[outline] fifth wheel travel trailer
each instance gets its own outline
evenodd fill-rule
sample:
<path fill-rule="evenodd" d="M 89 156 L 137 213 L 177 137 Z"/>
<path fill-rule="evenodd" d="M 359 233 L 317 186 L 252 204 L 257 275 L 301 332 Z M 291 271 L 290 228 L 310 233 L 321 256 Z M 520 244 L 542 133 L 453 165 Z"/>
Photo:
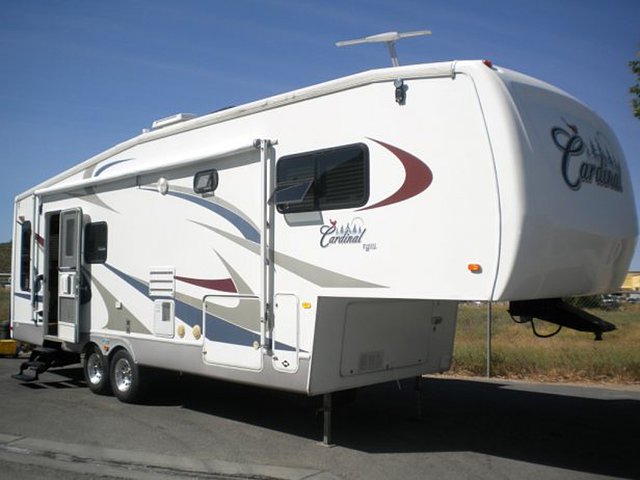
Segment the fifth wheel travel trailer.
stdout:
<path fill-rule="evenodd" d="M 134 401 L 145 379 L 141 367 L 152 367 L 315 395 L 443 371 L 450 368 L 458 304 L 463 301 L 509 301 L 513 315 L 546 319 L 601 335 L 614 326 L 566 305 L 560 298 L 613 291 L 622 283 L 637 241 L 638 227 L 630 177 L 621 148 L 609 127 L 589 108 L 552 85 L 483 61 L 455 61 L 372 70 L 199 117 L 182 114 L 156 121 L 151 129 L 46 181 L 16 197 L 13 245 L 12 326 L 15 339 L 42 346 L 22 369 L 41 371 L 52 363 L 82 358 L 87 385 L 96 393 L 112 392 L 122 401 Z M 22 371 L 18 378 L 35 378 Z"/>

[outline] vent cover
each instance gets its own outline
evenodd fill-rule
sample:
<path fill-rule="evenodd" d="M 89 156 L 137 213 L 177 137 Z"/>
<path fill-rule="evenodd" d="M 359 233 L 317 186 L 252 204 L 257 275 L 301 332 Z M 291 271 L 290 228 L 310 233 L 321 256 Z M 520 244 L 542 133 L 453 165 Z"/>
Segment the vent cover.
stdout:
<path fill-rule="evenodd" d="M 383 369 L 383 365 L 384 353 L 381 349 L 377 351 L 362 352 L 359 357 L 358 367 L 359 372 L 374 371 Z"/>
<path fill-rule="evenodd" d="M 152 297 L 166 297 L 173 298 L 175 294 L 175 267 L 151 267 L 149 279 L 149 295 Z"/>
<path fill-rule="evenodd" d="M 193 119 L 197 117 L 197 115 L 189 113 L 180 113 L 173 115 L 156 120 L 152 124 L 152 130 L 156 130 L 165 127 L 179 123 Z"/>

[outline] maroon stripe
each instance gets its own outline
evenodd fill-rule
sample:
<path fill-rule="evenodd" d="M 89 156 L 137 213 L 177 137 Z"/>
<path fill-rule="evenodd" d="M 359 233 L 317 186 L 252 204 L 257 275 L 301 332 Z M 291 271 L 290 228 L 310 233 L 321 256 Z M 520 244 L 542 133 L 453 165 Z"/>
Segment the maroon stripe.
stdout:
<path fill-rule="evenodd" d="M 358 211 L 366 210 L 385 206 L 401 202 L 417 195 L 427 189 L 432 182 L 433 178 L 432 172 L 426 164 L 413 155 L 399 148 L 375 139 L 370 139 L 391 151 L 401 162 L 405 170 L 405 179 L 403 184 L 395 193 L 383 200 L 375 204 L 359 209 Z"/>
<path fill-rule="evenodd" d="M 231 293 L 237 293 L 236 287 L 232 279 L 229 278 L 225 279 L 203 279 L 191 278 L 179 276 L 175 276 L 176 279 L 190 284 L 213 290 L 221 291 Z"/>

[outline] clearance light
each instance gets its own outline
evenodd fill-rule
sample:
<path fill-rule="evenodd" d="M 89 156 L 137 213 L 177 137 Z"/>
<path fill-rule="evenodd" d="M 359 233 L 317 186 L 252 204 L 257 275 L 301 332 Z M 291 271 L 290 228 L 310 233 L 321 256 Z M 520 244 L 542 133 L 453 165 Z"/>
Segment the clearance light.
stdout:
<path fill-rule="evenodd" d="M 472 273 L 482 273 L 482 268 L 480 264 L 468 264 L 468 270 Z"/>
<path fill-rule="evenodd" d="M 303 302 L 302 304 L 302 308 L 305 309 L 311 309 L 312 306 L 310 302 Z"/>
<path fill-rule="evenodd" d="M 486 59 L 481 62 L 486 66 L 491 69 L 493 69 L 493 64 L 491 60 Z"/>

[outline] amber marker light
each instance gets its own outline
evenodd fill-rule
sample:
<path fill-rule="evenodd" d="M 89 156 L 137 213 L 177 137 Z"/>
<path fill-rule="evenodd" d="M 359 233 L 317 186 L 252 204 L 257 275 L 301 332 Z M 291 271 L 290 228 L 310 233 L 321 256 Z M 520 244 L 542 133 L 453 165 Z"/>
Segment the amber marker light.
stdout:
<path fill-rule="evenodd" d="M 310 302 L 303 302 L 302 304 L 302 308 L 305 309 L 311 309 L 312 306 Z"/>
<path fill-rule="evenodd" d="M 202 333 L 199 325 L 195 325 L 192 329 L 192 333 L 195 339 L 197 340 L 201 337 Z"/>
<path fill-rule="evenodd" d="M 474 264 L 468 264 L 468 270 L 472 273 L 482 273 L 482 268 L 480 264 Z"/>

